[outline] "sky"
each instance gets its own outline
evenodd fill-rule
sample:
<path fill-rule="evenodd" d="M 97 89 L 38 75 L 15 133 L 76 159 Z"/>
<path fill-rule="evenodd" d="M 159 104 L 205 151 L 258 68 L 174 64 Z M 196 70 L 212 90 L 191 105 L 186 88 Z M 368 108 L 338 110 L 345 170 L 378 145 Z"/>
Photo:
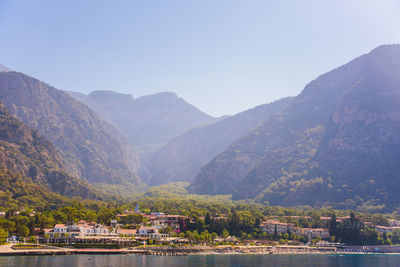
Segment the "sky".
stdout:
<path fill-rule="evenodd" d="M 300 1 L 236 0 L 145 0 L 138 1 L 62 0 L 0 0 L 0 63 L 14 70 L 25 73 L 60 89 L 88 93 L 95 90 L 110 90 L 131 94 L 135 97 L 166 91 L 174 92 L 203 111 L 213 116 L 230 115 L 280 98 L 299 94 L 306 84 L 320 75 L 349 61 L 383 44 L 400 43 L 400 0 L 304 0 Z"/>

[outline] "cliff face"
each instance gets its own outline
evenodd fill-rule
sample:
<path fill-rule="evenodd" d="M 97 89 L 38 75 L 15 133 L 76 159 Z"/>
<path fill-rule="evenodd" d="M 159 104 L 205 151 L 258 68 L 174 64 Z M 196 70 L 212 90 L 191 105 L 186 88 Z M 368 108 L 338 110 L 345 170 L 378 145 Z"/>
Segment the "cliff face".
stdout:
<path fill-rule="evenodd" d="M 127 183 L 140 183 L 134 171 L 137 166 L 137 158 L 126 141 L 115 128 L 103 121 L 91 110 L 85 105 L 74 99 L 65 93 L 35 79 L 20 73 L 12 72 L 0 73 L 0 97 L 10 113 L 37 131 L 52 142 L 59 151 L 65 168 L 72 175 L 93 182 L 114 184 Z"/>
<path fill-rule="evenodd" d="M 388 206 L 398 205 L 400 197 L 395 192 L 399 190 L 400 168 L 399 162 L 400 156 L 400 45 L 379 47 L 347 64 L 321 76 L 307 85 L 300 95 L 294 98 L 290 105 L 279 114 L 273 116 L 247 135 L 240 139 L 206 165 L 191 186 L 192 191 L 202 193 L 233 193 L 236 198 L 255 198 L 275 204 L 295 205 L 302 204 L 331 204 L 341 207 L 347 207 L 368 203 L 372 205 L 384 203 Z"/>
<path fill-rule="evenodd" d="M 94 198 L 97 196 L 87 183 L 71 176 L 66 173 L 61 159 L 53 145 L 47 140 L 39 135 L 37 131 L 33 130 L 9 114 L 2 103 L 0 102 L 0 169 L 9 171 L 3 171 L 4 177 L 10 177 L 10 172 L 22 174 L 25 178 L 25 182 L 44 186 L 55 192 L 68 196 L 78 196 L 86 198 Z M 0 181 L 3 189 L 5 180 Z M 10 190 L 11 185 L 6 187 Z M 21 176 L 19 180 L 23 180 Z"/>

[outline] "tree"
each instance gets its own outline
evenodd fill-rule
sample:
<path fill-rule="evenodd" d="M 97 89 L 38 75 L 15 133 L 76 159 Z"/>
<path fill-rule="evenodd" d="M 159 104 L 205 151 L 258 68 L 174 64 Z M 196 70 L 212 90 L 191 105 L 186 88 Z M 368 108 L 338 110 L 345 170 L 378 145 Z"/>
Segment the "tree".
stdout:
<path fill-rule="evenodd" d="M 240 231 L 240 218 L 236 211 L 232 209 L 232 213 L 229 222 L 229 231 L 234 235 L 239 235 Z"/>
<path fill-rule="evenodd" d="M 211 221 L 211 218 L 210 213 L 207 213 L 205 217 L 204 222 L 206 226 L 210 225 Z"/>
<path fill-rule="evenodd" d="M 337 234 L 337 228 L 336 215 L 334 212 L 331 216 L 331 218 L 329 224 L 329 232 L 331 236 L 336 236 Z"/>
<path fill-rule="evenodd" d="M 312 219 L 312 227 L 314 228 L 318 228 L 322 227 L 322 223 L 320 217 L 320 215 L 316 213 L 314 213 L 314 215 L 313 213 L 311 217 Z"/>
<path fill-rule="evenodd" d="M 45 234 L 44 236 L 48 245 L 49 242 L 50 236 L 49 234 Z"/>
<path fill-rule="evenodd" d="M 169 226 L 167 226 L 163 228 L 160 230 L 161 233 L 166 234 L 170 233 L 172 230 L 173 229 Z"/>
<path fill-rule="evenodd" d="M 197 242 L 200 241 L 200 237 L 201 238 L 198 232 L 197 231 L 196 229 L 193 233 L 193 240 Z"/>
<path fill-rule="evenodd" d="M 214 240 L 216 239 L 218 235 L 216 234 L 218 233 L 212 232 L 211 235 L 211 239 Z"/>
<path fill-rule="evenodd" d="M 21 225 L 17 226 L 17 232 L 18 236 L 23 237 L 27 237 L 29 235 L 30 231 L 28 227 L 24 225 Z"/>
<path fill-rule="evenodd" d="M 30 236 L 28 242 L 31 243 L 36 243 L 36 240 L 35 236 Z"/>
<path fill-rule="evenodd" d="M 55 233 L 54 235 L 54 239 L 55 237 L 57 244 L 59 241 L 59 233 Z"/>
<path fill-rule="evenodd" d="M 222 239 L 223 238 L 225 239 L 229 237 L 229 232 L 225 229 L 223 229 L 222 235 Z"/>
<path fill-rule="evenodd" d="M 8 236 L 8 234 L 4 229 L 0 228 L 0 244 L 4 244 L 5 243 Z"/>
<path fill-rule="evenodd" d="M 67 239 L 68 240 L 70 236 L 69 233 L 65 233 L 64 235 L 65 241 L 65 243 L 67 243 Z"/>
<path fill-rule="evenodd" d="M 15 232 L 16 230 L 16 226 L 15 222 L 12 221 L 5 218 L 0 217 L 0 227 L 6 231 L 11 232 Z"/>

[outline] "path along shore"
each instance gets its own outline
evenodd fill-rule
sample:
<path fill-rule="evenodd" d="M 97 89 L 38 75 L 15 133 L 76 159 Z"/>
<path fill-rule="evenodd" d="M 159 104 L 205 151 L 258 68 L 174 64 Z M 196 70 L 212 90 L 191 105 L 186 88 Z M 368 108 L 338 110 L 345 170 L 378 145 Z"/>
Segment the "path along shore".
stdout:
<path fill-rule="evenodd" d="M 0 256 L 15 256 L 38 255 L 61 255 L 84 254 L 129 254 L 150 255 L 173 256 L 183 256 L 197 254 L 207 255 L 208 254 L 279 254 L 320 254 L 367 253 L 366 252 L 348 250 L 350 251 L 340 251 L 333 247 L 320 247 L 298 246 L 180 246 L 176 247 L 162 246 L 158 246 L 142 248 L 106 249 L 82 249 L 68 248 L 48 247 L 40 248 L 14 249 L 12 244 L 8 244 L 6 245 L 0 246 Z"/>

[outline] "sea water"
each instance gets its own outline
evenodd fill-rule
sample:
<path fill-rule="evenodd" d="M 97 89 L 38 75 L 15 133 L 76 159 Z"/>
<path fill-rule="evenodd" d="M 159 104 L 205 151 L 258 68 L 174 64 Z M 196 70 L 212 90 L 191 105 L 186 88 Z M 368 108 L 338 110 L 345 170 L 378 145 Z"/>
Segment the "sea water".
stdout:
<path fill-rule="evenodd" d="M 234 267 L 245 266 L 284 266 L 307 267 L 311 266 L 326 267 L 330 266 L 353 267 L 377 267 L 400 266 L 400 254 L 344 254 L 346 255 L 334 254 L 314 255 L 310 254 L 298 255 L 202 255 L 180 256 L 157 256 L 131 255 L 66 255 L 44 256 L 4 256 L 0 257 L 0 266 L 9 267 L 21 266 L 25 267 L 60 267 L 64 266 L 71 267 L 111 267 L 140 266 L 161 266 L 166 267 L 189 266 L 197 267 L 198 266 L 230 266 Z"/>

